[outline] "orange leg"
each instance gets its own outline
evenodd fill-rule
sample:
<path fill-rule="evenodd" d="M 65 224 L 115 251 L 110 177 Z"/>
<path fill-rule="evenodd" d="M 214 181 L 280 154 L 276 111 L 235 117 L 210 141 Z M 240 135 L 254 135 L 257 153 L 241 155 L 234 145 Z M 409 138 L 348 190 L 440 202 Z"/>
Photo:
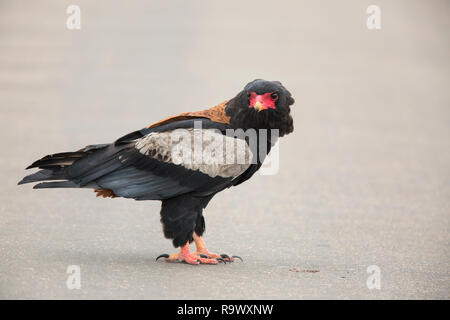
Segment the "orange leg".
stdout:
<path fill-rule="evenodd" d="M 176 254 L 170 254 L 172 255 L 164 254 L 158 256 L 156 260 L 163 257 L 169 262 L 185 262 L 189 264 L 195 265 L 202 264 L 217 264 L 221 259 L 216 259 L 212 257 L 209 257 L 195 253 L 190 253 L 189 242 L 187 242 L 182 248 L 181 246 L 180 252 Z"/>
<path fill-rule="evenodd" d="M 193 236 L 196 247 L 196 251 L 195 253 L 202 257 L 212 258 L 216 258 L 217 259 L 221 258 L 228 262 L 232 262 L 236 259 L 233 258 L 239 258 L 242 262 L 242 258 L 238 256 L 230 256 L 226 254 L 217 254 L 209 252 L 203 239 L 201 236 L 199 236 L 194 232 Z"/>

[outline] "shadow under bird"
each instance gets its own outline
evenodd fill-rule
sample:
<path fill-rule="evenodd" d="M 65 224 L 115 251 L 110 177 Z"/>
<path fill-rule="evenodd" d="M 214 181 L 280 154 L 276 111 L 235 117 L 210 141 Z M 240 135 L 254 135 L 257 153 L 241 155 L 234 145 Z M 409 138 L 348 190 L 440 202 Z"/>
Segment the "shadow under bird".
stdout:
<path fill-rule="evenodd" d="M 208 250 L 202 237 L 205 229 L 204 209 L 215 194 L 227 188 L 238 185 L 252 177 L 254 173 L 260 169 L 266 155 L 278 138 L 293 132 L 293 120 L 290 114 L 290 106 L 295 102 L 290 93 L 280 82 L 258 79 L 249 83 L 235 97 L 207 110 L 183 113 L 160 121 L 152 125 L 126 135 L 109 144 L 90 145 L 77 151 L 52 154 L 34 162 L 26 169 L 37 168 L 41 170 L 23 178 L 18 184 L 37 182 L 34 189 L 51 188 L 92 188 L 98 196 L 131 198 L 137 200 L 161 200 L 162 204 L 160 213 L 165 237 L 172 239 L 174 247 L 180 247 L 179 253 L 159 255 L 169 261 L 181 261 L 191 264 L 216 264 L 220 262 L 231 262 L 240 257 L 230 255 L 213 253 Z M 246 150 L 253 160 L 244 163 L 204 161 L 199 163 L 190 161 L 178 161 L 174 155 L 187 146 L 192 149 L 190 154 L 195 154 L 195 144 L 179 142 L 184 139 L 173 139 L 178 129 L 183 129 L 190 141 L 195 140 L 197 124 L 201 124 L 202 132 L 207 132 L 231 142 L 243 142 Z M 267 139 L 261 143 L 261 139 L 258 134 L 256 147 L 250 148 L 249 136 L 227 135 L 230 129 L 247 131 L 251 129 L 257 130 L 266 129 Z M 191 253 L 189 243 L 195 241 L 196 251 Z M 208 157 L 207 146 L 203 145 L 203 157 Z M 272 135 L 273 129 L 279 130 L 277 135 Z M 262 145 L 267 152 L 259 152 Z"/>

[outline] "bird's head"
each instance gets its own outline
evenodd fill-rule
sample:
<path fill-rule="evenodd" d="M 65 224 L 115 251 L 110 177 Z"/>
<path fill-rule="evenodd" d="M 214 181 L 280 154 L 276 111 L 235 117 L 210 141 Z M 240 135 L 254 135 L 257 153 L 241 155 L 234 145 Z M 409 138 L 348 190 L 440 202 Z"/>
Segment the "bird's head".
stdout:
<path fill-rule="evenodd" d="M 251 128 L 258 129 L 279 129 L 280 137 L 293 131 L 293 120 L 290 114 L 290 106 L 295 102 L 289 91 L 278 81 L 269 81 L 258 79 L 247 84 L 239 94 L 228 102 L 226 111 L 228 116 L 230 116 L 230 123 L 233 127 L 238 128 L 247 129 Z"/>

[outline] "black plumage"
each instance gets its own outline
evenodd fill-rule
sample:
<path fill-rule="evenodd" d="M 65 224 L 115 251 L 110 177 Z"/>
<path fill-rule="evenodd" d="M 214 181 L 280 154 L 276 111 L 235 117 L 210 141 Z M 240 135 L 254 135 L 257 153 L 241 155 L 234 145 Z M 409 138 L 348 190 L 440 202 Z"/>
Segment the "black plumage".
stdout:
<path fill-rule="evenodd" d="M 166 237 L 173 240 L 174 247 L 182 246 L 193 240 L 193 235 L 201 236 L 205 229 L 203 210 L 216 193 L 246 181 L 259 169 L 264 159 L 256 149 L 257 161 L 251 164 L 236 176 L 211 175 L 207 171 L 197 170 L 170 162 L 159 150 L 165 146 L 157 144 L 155 148 L 144 146 L 149 149 L 147 154 L 137 147 L 148 140 L 142 140 L 152 135 L 157 138 L 163 134 L 179 128 L 190 129 L 194 128 L 194 121 L 201 121 L 202 129 L 213 129 L 225 136 L 227 129 L 278 129 L 280 137 L 293 131 L 293 124 L 289 106 L 295 102 L 290 93 L 278 82 L 255 80 L 247 85 L 240 93 L 223 105 L 223 109 L 212 108 L 206 111 L 179 118 L 165 120 L 162 124 L 145 128 L 128 134 L 109 144 L 91 145 L 77 151 L 61 153 L 46 156 L 27 167 L 42 169 L 22 179 L 19 184 L 38 182 L 33 188 L 90 188 L 100 190 L 109 190 L 114 196 L 142 200 L 162 200 L 161 219 Z M 273 107 L 262 111 L 257 111 L 249 105 L 248 92 L 253 92 L 257 95 L 276 92 Z M 268 152 L 275 141 L 271 138 L 270 131 L 266 147 Z"/>

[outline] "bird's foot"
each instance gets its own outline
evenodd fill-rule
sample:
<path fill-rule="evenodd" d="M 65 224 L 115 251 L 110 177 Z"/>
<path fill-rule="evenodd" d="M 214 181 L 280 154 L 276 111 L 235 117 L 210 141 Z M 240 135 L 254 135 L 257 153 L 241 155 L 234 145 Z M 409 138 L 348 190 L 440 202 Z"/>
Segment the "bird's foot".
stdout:
<path fill-rule="evenodd" d="M 179 253 L 168 255 L 170 254 L 163 254 L 157 257 L 156 261 L 161 258 L 165 258 L 167 262 L 184 262 L 188 264 L 194 265 L 203 264 L 217 264 L 220 262 L 226 262 L 221 256 L 215 257 L 210 257 L 204 254 L 198 253 L 191 253 L 189 247 L 189 243 L 188 243 L 182 247 Z"/>
<path fill-rule="evenodd" d="M 220 254 L 212 253 L 207 250 L 199 250 L 194 253 L 197 254 L 197 255 L 206 257 L 212 259 L 222 259 L 226 262 L 234 262 L 236 258 L 242 261 L 244 260 L 240 257 L 240 256 L 224 254 Z"/>
<path fill-rule="evenodd" d="M 194 254 L 200 255 L 198 256 L 203 255 L 208 258 L 222 259 L 227 262 L 234 262 L 236 258 L 237 259 L 243 260 L 241 257 L 237 256 L 230 255 L 224 254 L 218 254 L 209 252 L 204 241 L 202 237 L 194 233 L 193 236 L 197 250 Z"/>

